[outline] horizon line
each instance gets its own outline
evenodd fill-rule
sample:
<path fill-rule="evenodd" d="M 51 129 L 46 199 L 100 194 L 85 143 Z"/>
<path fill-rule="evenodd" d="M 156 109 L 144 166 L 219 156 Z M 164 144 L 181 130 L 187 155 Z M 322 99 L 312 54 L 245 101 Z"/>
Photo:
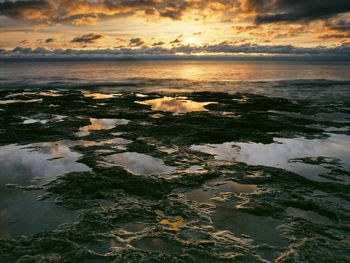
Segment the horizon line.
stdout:
<path fill-rule="evenodd" d="M 237 60 L 246 61 L 335 61 L 350 62 L 350 56 L 333 55 L 311 56 L 244 56 L 210 56 L 206 55 L 204 56 L 192 55 L 184 56 L 127 56 L 121 57 L 91 56 L 49 56 L 45 57 L 41 56 L 0 56 L 0 61 L 57 61 L 61 60 L 80 61 L 99 61 L 97 60 L 104 61 L 102 60 L 109 61 L 179 61 L 183 60 L 214 61 L 216 60 L 221 61 L 239 61 Z"/>

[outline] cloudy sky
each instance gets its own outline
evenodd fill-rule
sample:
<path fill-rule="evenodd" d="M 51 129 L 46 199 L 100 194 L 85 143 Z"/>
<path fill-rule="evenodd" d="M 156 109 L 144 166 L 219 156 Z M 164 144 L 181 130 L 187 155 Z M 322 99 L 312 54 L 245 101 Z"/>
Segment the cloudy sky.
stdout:
<path fill-rule="evenodd" d="M 183 55 L 256 56 L 288 56 L 292 55 L 303 56 L 318 55 L 327 56 L 338 55 L 336 56 L 350 55 L 350 0 L 183 0 L 0 0 L 0 56 L 112 56 L 179 56 Z"/>

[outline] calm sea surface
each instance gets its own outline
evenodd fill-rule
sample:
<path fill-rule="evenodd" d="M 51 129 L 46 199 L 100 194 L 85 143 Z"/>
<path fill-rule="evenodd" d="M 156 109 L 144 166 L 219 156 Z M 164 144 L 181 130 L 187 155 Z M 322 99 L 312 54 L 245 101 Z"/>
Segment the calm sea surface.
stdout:
<path fill-rule="evenodd" d="M 124 61 L 120 62 L 116 61 L 68 61 L 60 62 L 46 61 L 48 62 L 38 61 L 33 62 L 27 61 L 0 61 L 0 83 L 1 87 L 9 87 L 15 84 L 34 84 L 41 85 L 49 83 L 59 85 L 76 83 L 74 85 L 92 83 L 100 83 L 111 84 L 119 82 L 126 83 L 142 79 L 169 79 L 203 81 L 270 81 L 307 79 L 310 80 L 320 79 L 335 80 L 350 80 L 350 62 L 296 62 L 286 61 L 282 62 L 274 61 L 139 61 Z"/>

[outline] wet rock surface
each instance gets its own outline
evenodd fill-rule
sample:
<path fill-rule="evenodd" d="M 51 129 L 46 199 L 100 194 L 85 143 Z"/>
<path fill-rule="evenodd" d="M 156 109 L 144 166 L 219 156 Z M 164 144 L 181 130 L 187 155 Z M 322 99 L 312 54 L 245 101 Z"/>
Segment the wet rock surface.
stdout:
<path fill-rule="evenodd" d="M 308 97 L 290 100 L 279 96 L 268 96 L 251 93 L 220 93 L 202 92 L 182 94 L 169 94 L 121 92 L 106 93 L 100 90 L 0 90 L 0 223 L 0 262 L 345 262 L 350 261 L 350 183 L 350 99 L 340 95 L 336 103 L 325 95 L 314 100 Z M 14 214 L 13 207 L 25 207 L 25 201 L 29 204 L 30 212 Z M 167 98 L 165 103 L 154 106 L 161 98 Z"/>

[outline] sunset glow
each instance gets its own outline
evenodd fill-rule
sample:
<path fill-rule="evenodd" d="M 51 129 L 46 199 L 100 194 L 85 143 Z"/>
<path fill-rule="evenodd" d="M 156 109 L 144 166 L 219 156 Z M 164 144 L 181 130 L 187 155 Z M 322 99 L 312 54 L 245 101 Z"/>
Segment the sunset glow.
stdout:
<path fill-rule="evenodd" d="M 229 262 L 252 263 L 309 263 L 350 262 L 350 222 L 350 0 L 0 0 L 0 262 L 165 263 L 218 263 Z"/>
<path fill-rule="evenodd" d="M 35 1 L 11 0 L 0 0 L 1 41 L 0 42 L 1 56 L 32 56 L 36 57 L 51 56 L 96 56 L 116 57 L 135 56 L 147 56 L 210 55 L 214 56 L 221 55 L 235 56 L 240 55 L 296 55 L 300 56 L 311 55 L 340 55 L 349 53 L 349 42 L 350 4 L 345 0 L 328 1 L 291 1 L 287 0 L 267 1 L 241 0 L 225 1 L 221 0 L 213 1 L 183 0 L 174 1 L 160 0 L 138 1 L 108 1 L 98 0 L 94 1 L 40 0 Z"/>

